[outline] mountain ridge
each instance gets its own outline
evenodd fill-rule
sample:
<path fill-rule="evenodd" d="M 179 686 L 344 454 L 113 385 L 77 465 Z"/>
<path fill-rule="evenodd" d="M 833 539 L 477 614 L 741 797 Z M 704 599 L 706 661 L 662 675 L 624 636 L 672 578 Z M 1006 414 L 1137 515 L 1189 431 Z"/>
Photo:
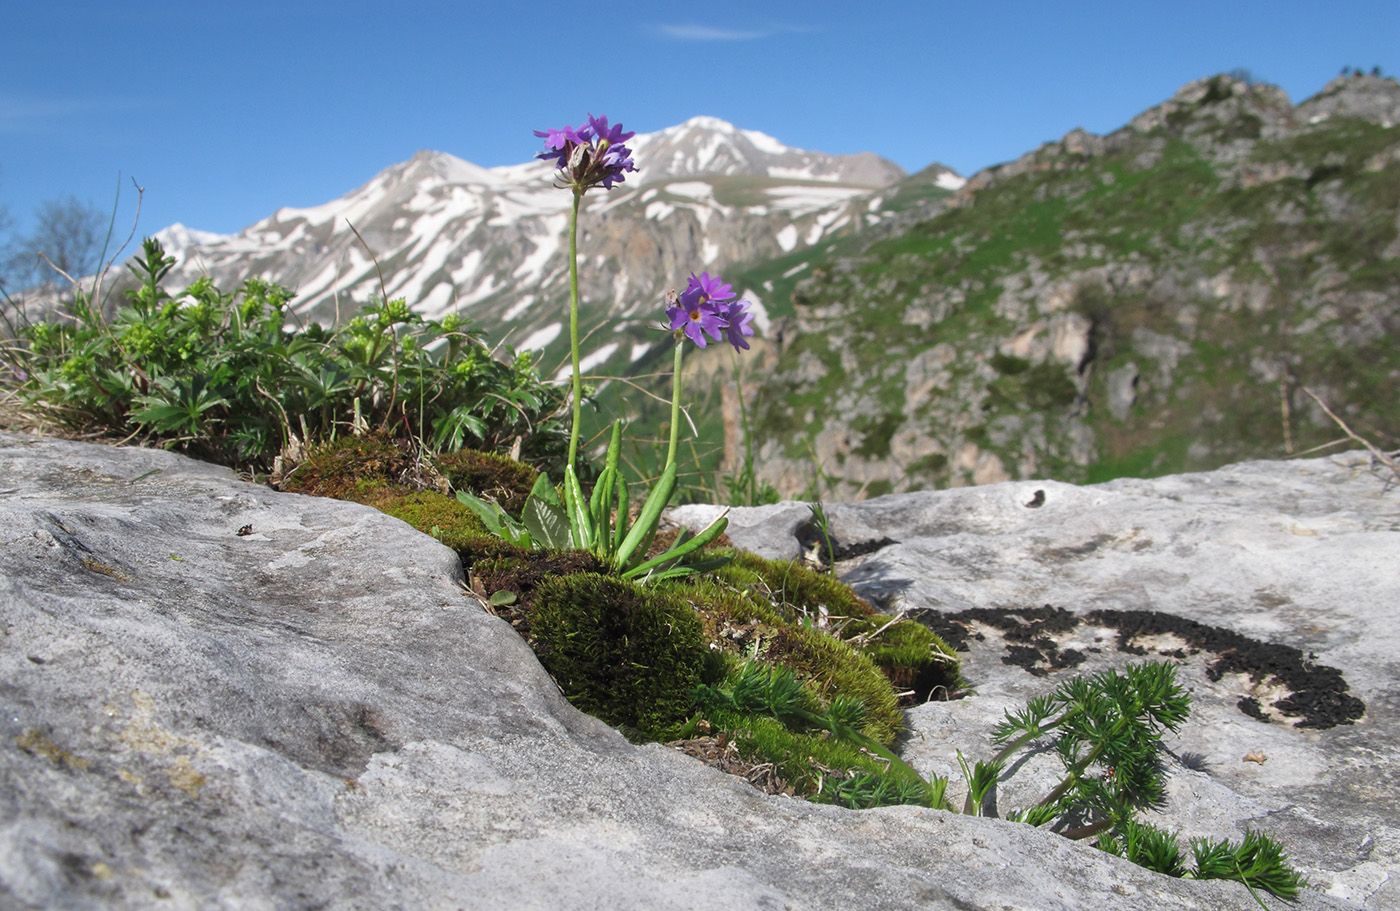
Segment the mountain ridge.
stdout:
<path fill-rule="evenodd" d="M 373 296 L 403 297 L 425 318 L 459 310 L 497 338 L 504 328 L 513 346 L 542 350 L 559 345 L 560 315 L 567 292 L 566 231 L 570 194 L 553 187 L 553 168 L 544 160 L 485 168 L 443 152 L 422 149 L 410 159 L 385 168 L 346 195 L 310 208 L 283 208 L 234 235 L 211 236 L 175 225 L 161 233 L 177 263 L 170 281 L 187 283 L 205 274 L 223 287 L 235 287 L 246 277 L 259 276 L 287 286 L 298 295 L 292 307 L 301 317 L 333 323 Z M 589 263 L 581 275 L 586 328 L 631 318 L 627 330 L 640 339 L 642 315 L 660 313 L 664 292 L 693 271 L 808 247 L 841 232 L 866 228 L 883 216 L 863 207 L 869 196 L 905 177 L 899 166 L 868 153 L 840 157 L 788 147 L 772 137 L 710 117 L 695 117 L 677 126 L 635 136 L 631 142 L 642 169 L 613 191 L 585 196 L 581 226 Z"/>
<path fill-rule="evenodd" d="M 786 496 L 821 494 L 844 501 L 887 492 L 1035 477 L 1078 482 L 1206 469 L 1244 458 L 1276 458 L 1335 441 L 1341 434 L 1307 390 L 1316 391 L 1357 429 L 1390 449 L 1400 444 L 1400 419 L 1393 393 L 1400 377 L 1400 83 L 1377 76 L 1345 76 L 1296 106 L 1276 87 L 1218 76 L 1196 81 L 1104 137 L 1077 129 L 1014 160 L 977 173 L 952 195 L 932 202 L 855 253 L 814 259 L 792 288 L 790 308 L 773 307 L 775 345 L 766 354 L 762 401 L 752 401 L 760 477 Z M 740 416 L 732 404 L 724 415 L 727 449 L 732 454 Z"/>

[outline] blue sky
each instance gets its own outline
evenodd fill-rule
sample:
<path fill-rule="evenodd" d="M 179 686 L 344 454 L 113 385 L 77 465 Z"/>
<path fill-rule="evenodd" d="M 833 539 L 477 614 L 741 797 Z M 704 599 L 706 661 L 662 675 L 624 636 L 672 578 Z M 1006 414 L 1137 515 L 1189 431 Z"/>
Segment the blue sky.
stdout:
<path fill-rule="evenodd" d="M 1306 2 L 942 2 L 721 0 L 699 3 L 338 2 L 153 0 L 138 4 L 52 1 L 10 4 L 0 65 L 0 202 L 23 231 L 40 201 L 73 195 L 107 210 L 121 185 L 120 222 L 128 225 L 134 206 L 133 179 L 146 189 L 139 230 L 149 234 L 176 221 L 206 231 L 234 232 L 285 206 L 313 206 L 344 194 L 423 147 L 444 151 L 484 166 L 520 163 L 540 148 L 531 129 L 579 123 L 587 112 L 606 115 L 632 129 L 651 132 L 703 113 L 768 133 L 788 145 L 833 153 L 876 152 L 912 172 L 937 160 L 967 176 L 1080 126 L 1107 133 L 1193 79 L 1241 67 L 1285 89 L 1295 102 L 1310 96 L 1347 65 L 1400 73 L 1400 2 Z"/>

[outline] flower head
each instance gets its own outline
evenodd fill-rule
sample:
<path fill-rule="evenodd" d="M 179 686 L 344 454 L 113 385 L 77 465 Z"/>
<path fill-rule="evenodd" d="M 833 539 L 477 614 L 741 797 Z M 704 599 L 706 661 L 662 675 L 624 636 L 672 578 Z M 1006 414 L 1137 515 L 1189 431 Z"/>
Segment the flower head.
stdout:
<path fill-rule="evenodd" d="M 590 127 L 600 141 L 610 146 L 625 143 L 635 135 L 635 131 L 625 131 L 620 123 L 609 126 L 608 118 L 604 116 L 595 118 L 590 114 L 588 119 Z"/>
<path fill-rule="evenodd" d="M 677 296 L 673 291 L 667 296 L 671 305 L 666 311 L 672 331 L 682 331 L 701 348 L 706 347 L 705 332 L 718 341 L 722 330 L 725 334 L 725 339 L 738 350 L 746 350 L 750 347 L 745 338 L 754 335 L 754 330 L 749 324 L 753 316 L 749 311 L 750 303 L 745 300 L 732 300 L 735 296 L 731 286 L 718 275 L 712 276 L 706 271 L 698 277 L 692 272 L 685 291 Z"/>
<path fill-rule="evenodd" d="M 624 131 L 621 124 L 609 125 L 607 117 L 593 117 L 590 113 L 588 125 L 534 131 L 535 135 L 545 139 L 545 150 L 536 154 L 538 159 L 554 161 L 559 172 L 556 176 L 560 188 L 571 188 L 579 195 L 596 185 L 610 190 L 612 184 L 623 182 L 625 173 L 638 171 L 625 144 L 636 133 Z"/>
<path fill-rule="evenodd" d="M 727 322 L 723 319 L 719 306 L 707 301 L 703 301 L 698 294 L 688 292 L 676 298 L 673 291 L 669 298 L 675 302 L 665 311 L 670 320 L 669 328 L 674 331 L 682 330 L 696 345 L 702 348 L 706 347 L 705 332 L 715 340 L 719 340 L 721 331 L 727 328 Z"/>

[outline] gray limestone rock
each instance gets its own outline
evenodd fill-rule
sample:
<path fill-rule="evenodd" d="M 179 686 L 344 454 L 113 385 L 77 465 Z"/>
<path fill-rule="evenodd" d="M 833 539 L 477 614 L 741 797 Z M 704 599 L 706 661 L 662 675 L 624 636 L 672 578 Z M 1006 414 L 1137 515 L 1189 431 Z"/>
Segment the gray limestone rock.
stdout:
<path fill-rule="evenodd" d="M 1138 371 L 1135 363 L 1130 362 L 1108 373 L 1108 407 L 1111 414 L 1119 420 L 1126 420 L 1137 398 Z"/>
<path fill-rule="evenodd" d="M 1115 908 L 1148 911 L 1249 906 L 1240 884 L 1170 880 L 1041 829 L 914 808 L 856 812 L 765 795 L 662 745 L 637 746 L 566 704 L 517 634 L 464 595 L 457 558 L 431 538 L 364 506 L 279 493 L 237 480 L 232 473 L 163 452 L 0 434 L 0 908 L 893 909 Z M 1203 693 L 1201 712 L 1235 728 L 1199 733 L 1204 772 L 1173 772 L 1173 800 L 1204 809 L 1185 823 L 1231 832 L 1242 814 L 1279 835 L 1329 893 L 1309 891 L 1298 908 L 1385 908 L 1394 856 L 1394 638 L 1383 619 L 1394 614 L 1396 497 L 1362 469 L 1338 459 L 1081 489 L 1047 484 L 1043 508 L 1025 509 L 1033 484 L 888 498 L 858 507 L 831 506 L 841 535 L 902 540 L 842 567 L 872 597 L 914 605 L 1061 603 L 1075 611 L 1147 602 L 1308 650 L 1341 670 L 1368 710 L 1358 725 L 1302 731 L 1233 714 L 1226 697 Z M 972 659 L 979 695 L 911 712 L 910 758 L 930 771 L 947 758 L 941 731 L 967 735 L 1041 679 L 1019 671 L 995 681 Z M 804 507 L 736 512 L 735 534 L 781 543 L 781 526 Z M 1268 764 L 1239 769 L 1233 758 L 1245 747 L 1269 752 Z"/>
<path fill-rule="evenodd" d="M 1274 835 L 1320 890 L 1350 907 L 1400 908 L 1400 759 L 1395 748 L 1400 739 L 1400 491 L 1393 476 L 1359 453 L 1309 461 L 1243 463 L 1207 473 L 1079 487 L 1047 481 L 1019 481 L 974 488 L 897 495 L 826 507 L 838 554 L 838 571 L 858 592 L 888 612 L 903 610 L 960 643 L 972 695 L 959 700 L 927 703 L 906 713 L 911 731 L 903 755 L 922 772 L 959 777 L 955 752 L 989 759 L 991 729 L 1004 715 L 1077 673 L 1093 673 L 1150 658 L 1175 661 L 1193 700 L 1193 716 L 1177 735 L 1168 737 L 1168 802 L 1147 818 L 1187 837 L 1240 838 L 1248 826 Z M 729 536 L 737 545 L 777 559 L 798 556 L 791 530 L 810 516 L 803 503 L 731 511 Z M 1028 806 L 1049 790 L 1060 766 L 1051 754 L 1035 755 L 999 788 L 1002 809 Z M 693 506 L 672 511 L 672 518 L 689 526 L 703 523 L 715 507 Z"/>

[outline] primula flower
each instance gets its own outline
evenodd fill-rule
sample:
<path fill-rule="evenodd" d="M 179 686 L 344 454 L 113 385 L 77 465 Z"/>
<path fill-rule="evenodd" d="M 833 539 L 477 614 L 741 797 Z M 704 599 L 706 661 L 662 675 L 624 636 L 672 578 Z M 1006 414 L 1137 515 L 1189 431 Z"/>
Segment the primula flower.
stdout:
<path fill-rule="evenodd" d="M 682 330 L 698 346 L 702 348 L 706 347 L 705 332 L 715 340 L 719 340 L 721 331 L 727 328 L 727 322 L 723 317 L 719 306 L 706 300 L 699 292 L 688 289 L 679 299 L 678 304 L 668 308 L 666 313 L 670 320 L 670 330 Z"/>
<path fill-rule="evenodd" d="M 674 292 L 667 296 L 673 305 L 666 310 L 671 330 L 684 330 L 687 336 L 700 347 L 706 347 L 705 332 L 716 340 L 720 339 L 720 330 L 724 331 L 726 340 L 738 350 L 746 350 L 750 347 L 744 338 L 754 335 L 754 331 L 749 324 L 753 316 L 748 310 L 750 303 L 745 300 L 731 300 L 735 296 L 731 286 L 718 275 L 712 276 L 706 271 L 698 277 L 692 272 L 685 291 L 677 298 Z"/>
<path fill-rule="evenodd" d="M 561 129 L 535 130 L 535 135 L 545 139 L 545 150 L 536 154 L 538 159 L 554 161 L 559 173 L 556 177 L 561 188 L 572 188 L 578 195 L 597 185 L 607 189 L 624 180 L 624 173 L 638 171 L 625 144 L 636 133 L 624 131 L 621 124 L 610 125 L 606 116 L 596 118 L 589 114 L 589 125 L 577 127 L 567 126 Z"/>

